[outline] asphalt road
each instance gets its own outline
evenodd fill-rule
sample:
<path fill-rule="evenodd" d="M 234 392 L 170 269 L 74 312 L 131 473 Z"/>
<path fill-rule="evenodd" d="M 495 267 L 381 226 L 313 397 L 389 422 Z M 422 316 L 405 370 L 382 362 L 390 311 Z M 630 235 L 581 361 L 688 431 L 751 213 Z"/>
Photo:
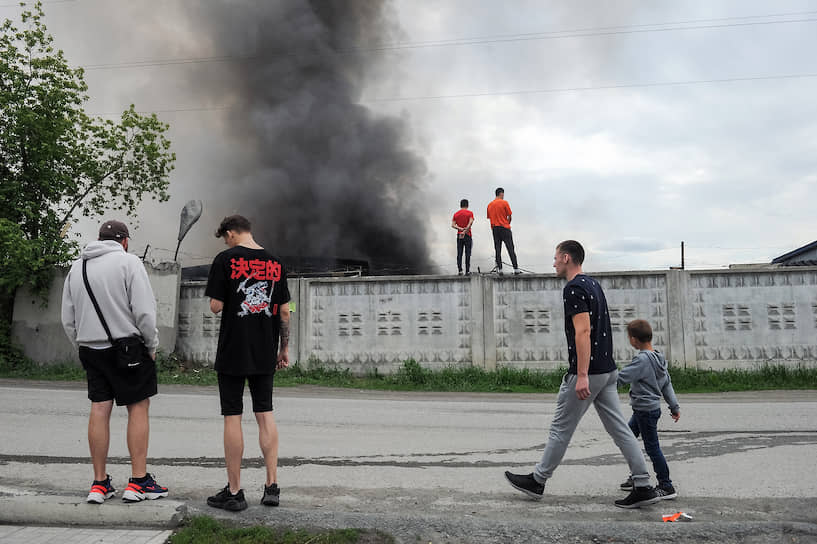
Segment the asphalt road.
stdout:
<path fill-rule="evenodd" d="M 203 500 L 225 484 L 218 397 L 214 388 L 164 387 L 152 402 L 149 470 L 171 491 L 171 498 L 187 503 L 189 512 L 228 517 L 242 522 L 305 526 L 374 528 L 393 534 L 399 542 L 513 542 L 536 541 L 585 542 L 632 542 L 647 539 L 658 542 L 817 542 L 817 391 L 681 395 L 682 419 L 676 424 L 667 415 L 659 421 L 659 435 L 680 498 L 634 511 L 615 509 L 612 501 L 624 495 L 617 486 L 629 474 L 625 463 L 591 408 L 576 433 L 563 463 L 547 485 L 545 499 L 534 503 L 508 486 L 502 475 L 505 470 L 528 473 L 540 456 L 555 405 L 554 395 L 432 394 L 373 392 L 312 388 L 280 389 L 275 393 L 275 411 L 279 426 L 281 507 L 273 509 L 258 506 L 264 474 L 253 417 L 245 417 L 245 466 L 242 483 L 252 508 L 238 515 L 208 509 Z M 25 496 L 28 501 L 50 494 L 84 497 L 92 478 L 86 439 L 88 403 L 82 385 L 17 382 L 0 380 L 0 496 Z M 121 490 L 129 474 L 125 436 L 126 410 L 117 407 L 113 416 L 109 471 Z M 661 515 L 679 511 L 693 515 L 691 523 L 662 524 Z"/>

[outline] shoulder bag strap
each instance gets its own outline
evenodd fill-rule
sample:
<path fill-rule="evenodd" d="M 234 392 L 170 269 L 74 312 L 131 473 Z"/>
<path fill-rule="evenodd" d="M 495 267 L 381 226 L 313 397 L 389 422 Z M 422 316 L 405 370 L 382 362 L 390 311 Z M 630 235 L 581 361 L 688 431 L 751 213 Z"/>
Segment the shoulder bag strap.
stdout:
<path fill-rule="evenodd" d="M 104 318 L 97 301 L 92 291 L 87 277 L 87 273 L 86 269 L 87 259 L 83 259 L 82 271 L 84 284 L 93 305 L 110 342 L 113 347 L 114 342 L 108 326 Z"/>

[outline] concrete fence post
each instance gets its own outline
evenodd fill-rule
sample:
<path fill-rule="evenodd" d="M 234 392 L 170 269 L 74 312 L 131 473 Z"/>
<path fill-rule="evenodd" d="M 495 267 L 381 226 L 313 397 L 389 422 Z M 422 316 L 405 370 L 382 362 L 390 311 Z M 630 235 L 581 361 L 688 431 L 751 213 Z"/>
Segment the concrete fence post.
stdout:
<path fill-rule="evenodd" d="M 667 356 L 670 364 L 682 365 L 685 366 L 684 321 L 683 315 L 684 299 L 685 294 L 682 287 L 682 278 L 683 272 L 680 270 L 669 270 L 666 274 L 667 319 L 668 327 Z"/>
<path fill-rule="evenodd" d="M 306 278 L 301 278 L 297 280 L 297 285 L 298 291 L 297 296 L 292 299 L 296 301 L 297 324 L 297 336 L 295 350 L 297 357 L 297 362 L 302 366 L 306 367 L 307 354 L 311 347 L 309 343 L 308 324 L 312 318 L 311 313 L 311 302 L 309 297 L 310 289 L 310 280 Z"/>
<path fill-rule="evenodd" d="M 668 354 L 671 363 L 697 369 L 697 363 L 695 345 L 694 319 L 690 297 L 689 282 L 689 272 L 685 270 L 669 270 L 667 274 L 667 306 L 669 331 Z"/>
<path fill-rule="evenodd" d="M 496 370 L 497 364 L 497 345 L 495 333 L 494 298 L 494 278 L 487 276 L 478 276 L 481 284 L 482 302 L 482 324 L 484 352 L 483 368 L 488 371 L 492 371 Z"/>
<path fill-rule="evenodd" d="M 486 340 L 484 326 L 484 315 L 483 284 L 484 278 L 479 274 L 475 274 L 470 277 L 469 285 L 468 283 L 471 312 L 471 338 L 472 366 L 481 368 L 485 368 Z"/>

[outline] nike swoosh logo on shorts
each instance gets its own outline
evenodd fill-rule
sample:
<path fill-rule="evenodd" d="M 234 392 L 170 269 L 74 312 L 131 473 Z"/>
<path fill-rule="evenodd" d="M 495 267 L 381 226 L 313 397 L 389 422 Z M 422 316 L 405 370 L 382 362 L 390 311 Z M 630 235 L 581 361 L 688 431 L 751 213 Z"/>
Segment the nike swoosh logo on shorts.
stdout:
<path fill-rule="evenodd" d="M 132 367 L 140 365 L 142 363 L 137 362 L 135 363 L 130 363 L 126 366 L 131 367 Z"/>

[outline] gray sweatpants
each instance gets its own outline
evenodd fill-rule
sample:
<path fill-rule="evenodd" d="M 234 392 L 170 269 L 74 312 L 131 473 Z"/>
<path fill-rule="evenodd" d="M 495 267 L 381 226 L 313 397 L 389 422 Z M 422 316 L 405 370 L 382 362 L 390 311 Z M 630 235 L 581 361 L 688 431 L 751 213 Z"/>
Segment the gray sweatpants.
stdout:
<path fill-rule="evenodd" d="M 551 424 L 548 440 L 541 460 L 534 469 L 534 477 L 540 484 L 551 476 L 562 460 L 577 425 L 591 404 L 594 405 L 607 433 L 611 436 L 628 463 L 635 487 L 645 487 L 651 485 L 647 465 L 638 442 L 628 425 L 622 413 L 616 385 L 618 370 L 605 374 L 589 375 L 590 397 L 584 400 L 578 399 L 575 389 L 577 378 L 576 374 L 565 374 L 557 398 L 557 407 Z"/>

